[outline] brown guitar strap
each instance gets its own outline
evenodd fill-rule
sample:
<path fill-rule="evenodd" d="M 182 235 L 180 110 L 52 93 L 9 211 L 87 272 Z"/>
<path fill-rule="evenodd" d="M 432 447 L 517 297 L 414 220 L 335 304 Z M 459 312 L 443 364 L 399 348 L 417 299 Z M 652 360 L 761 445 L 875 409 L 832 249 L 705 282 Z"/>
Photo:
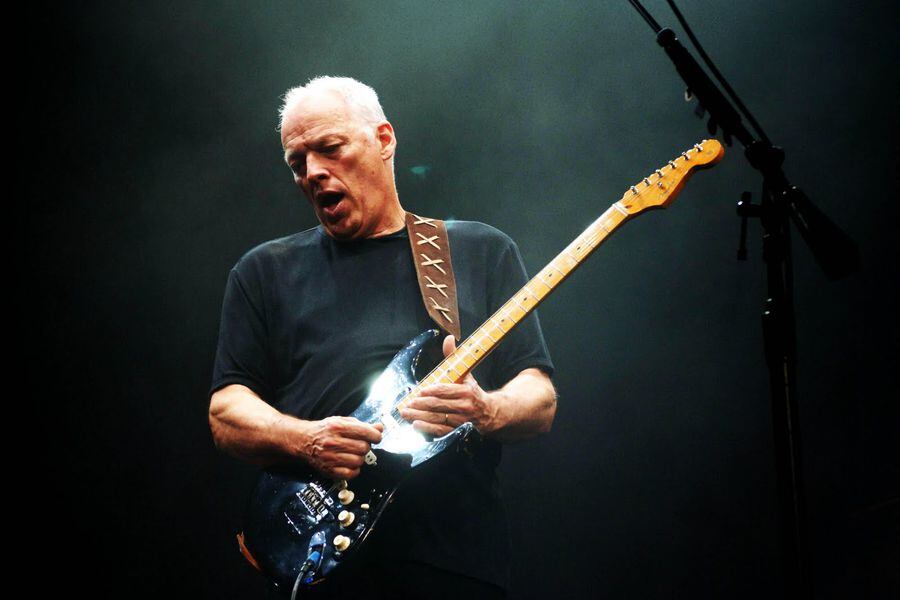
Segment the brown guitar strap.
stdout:
<path fill-rule="evenodd" d="M 430 317 L 444 332 L 451 334 L 459 341 L 461 336 L 456 284 L 452 266 L 449 241 L 444 221 L 422 217 L 406 212 L 406 223 L 421 296 Z"/>

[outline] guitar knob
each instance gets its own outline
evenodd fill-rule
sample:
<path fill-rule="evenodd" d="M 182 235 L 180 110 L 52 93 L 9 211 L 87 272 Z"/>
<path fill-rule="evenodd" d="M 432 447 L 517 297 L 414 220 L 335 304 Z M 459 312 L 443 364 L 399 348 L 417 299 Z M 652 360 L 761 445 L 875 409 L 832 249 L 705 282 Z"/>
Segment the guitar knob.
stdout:
<path fill-rule="evenodd" d="M 339 513 L 338 518 L 339 523 L 344 527 L 349 527 L 353 523 L 355 519 L 355 515 L 351 511 L 344 510 Z"/>
<path fill-rule="evenodd" d="M 343 552 L 349 547 L 350 543 L 350 538 L 343 535 L 339 535 L 334 538 L 333 543 L 336 549 L 337 550 Z"/>
<path fill-rule="evenodd" d="M 338 494 L 338 499 L 343 505 L 347 505 L 353 502 L 355 495 L 351 490 L 347 489 L 341 489 Z"/>

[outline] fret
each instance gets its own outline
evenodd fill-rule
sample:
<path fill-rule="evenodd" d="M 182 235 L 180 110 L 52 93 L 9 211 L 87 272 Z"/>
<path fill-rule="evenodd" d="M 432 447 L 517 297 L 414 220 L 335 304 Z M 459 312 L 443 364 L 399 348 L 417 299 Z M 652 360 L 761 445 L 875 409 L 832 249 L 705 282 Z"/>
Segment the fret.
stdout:
<path fill-rule="evenodd" d="M 548 266 L 555 270 L 556 271 L 562 276 L 560 277 L 565 277 L 567 273 L 565 273 L 558 268 L 555 263 L 555 258 Z"/>
<path fill-rule="evenodd" d="M 550 290 L 554 290 L 554 287 L 548 284 L 547 284 L 542 275 L 543 271 L 542 271 L 537 274 L 535 278 Z"/>
<path fill-rule="evenodd" d="M 518 308 L 514 306 L 509 306 L 505 312 L 506 321 L 503 325 L 507 327 L 504 333 L 509 331 L 520 321 L 527 315 L 529 311 L 524 309 Z"/>
<path fill-rule="evenodd" d="M 515 317 L 510 311 L 513 307 L 507 303 L 501 308 L 500 312 L 501 314 L 500 323 L 506 322 L 508 326 L 507 330 L 503 330 L 504 334 L 510 330 L 517 324 L 520 319 Z"/>
<path fill-rule="evenodd" d="M 478 359 L 474 354 L 473 355 L 465 343 L 458 348 L 458 349 L 463 351 L 465 353 L 469 354 L 470 358 L 471 357 L 476 363 Z M 466 365 L 469 366 L 471 365 Z"/>
<path fill-rule="evenodd" d="M 572 256 L 572 255 L 568 250 L 564 250 L 566 251 L 563 251 L 563 255 L 573 261 L 575 267 L 576 266 L 580 263 L 580 260 L 576 257 Z"/>
<path fill-rule="evenodd" d="M 510 299 L 515 303 L 518 308 L 522 310 L 524 314 L 528 314 L 528 310 L 519 303 L 515 296 L 514 297 Z"/>
<path fill-rule="evenodd" d="M 526 291 L 534 299 L 535 303 L 539 303 L 542 299 L 542 297 L 540 297 L 529 287 L 530 281 L 528 285 L 527 283 L 523 288 L 523 291 Z"/>
<path fill-rule="evenodd" d="M 578 239 L 576 240 L 577 244 L 575 246 L 574 250 L 578 255 L 580 261 L 582 257 L 580 253 L 583 253 L 585 248 L 591 249 L 591 245 L 589 242 L 590 236 L 583 235 Z"/>
<path fill-rule="evenodd" d="M 490 335 L 489 331 L 486 328 L 486 323 L 481 329 L 488 338 L 491 339 L 492 343 L 495 344 L 499 341 L 494 338 L 494 337 Z"/>
<path fill-rule="evenodd" d="M 456 351 L 448 357 L 448 361 L 450 359 L 456 360 L 457 367 L 461 364 L 466 370 L 472 366 L 468 364 L 463 352 L 459 352 L 460 348 L 458 347 Z"/>
<path fill-rule="evenodd" d="M 505 334 L 508 330 L 504 330 L 494 319 L 493 317 L 490 317 L 489 320 L 491 323 L 495 325 L 495 327 Z"/>

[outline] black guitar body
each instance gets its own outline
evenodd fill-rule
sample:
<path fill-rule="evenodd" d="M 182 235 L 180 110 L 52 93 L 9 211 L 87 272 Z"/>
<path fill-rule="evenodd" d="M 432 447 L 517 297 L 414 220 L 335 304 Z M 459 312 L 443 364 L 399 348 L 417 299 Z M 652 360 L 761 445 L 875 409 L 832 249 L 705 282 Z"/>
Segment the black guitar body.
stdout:
<path fill-rule="evenodd" d="M 444 451 L 465 441 L 474 430 L 470 423 L 464 424 L 442 438 L 428 440 L 399 417 L 395 407 L 416 385 L 416 366 L 426 344 L 439 334 L 432 329 L 419 335 L 398 353 L 373 385 L 367 398 L 351 416 L 369 424 L 384 423 L 385 429 L 382 441 L 369 454 L 359 476 L 347 482 L 326 479 L 308 469 L 278 468 L 262 472 L 250 499 L 245 520 L 244 543 L 262 570 L 283 594 L 290 594 L 296 585 L 301 591 L 347 571 L 348 562 L 352 564 L 402 481 L 414 468 Z M 297 582 L 302 569 L 302 581 Z"/>

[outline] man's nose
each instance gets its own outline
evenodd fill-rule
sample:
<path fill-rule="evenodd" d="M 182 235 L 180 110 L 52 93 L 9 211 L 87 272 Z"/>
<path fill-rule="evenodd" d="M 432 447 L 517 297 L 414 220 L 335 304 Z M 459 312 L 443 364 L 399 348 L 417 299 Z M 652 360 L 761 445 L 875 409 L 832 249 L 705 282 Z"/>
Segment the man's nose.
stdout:
<path fill-rule="evenodd" d="M 328 177 L 328 172 L 324 164 L 324 160 L 311 154 L 307 156 L 307 178 L 312 181 L 322 181 Z"/>

